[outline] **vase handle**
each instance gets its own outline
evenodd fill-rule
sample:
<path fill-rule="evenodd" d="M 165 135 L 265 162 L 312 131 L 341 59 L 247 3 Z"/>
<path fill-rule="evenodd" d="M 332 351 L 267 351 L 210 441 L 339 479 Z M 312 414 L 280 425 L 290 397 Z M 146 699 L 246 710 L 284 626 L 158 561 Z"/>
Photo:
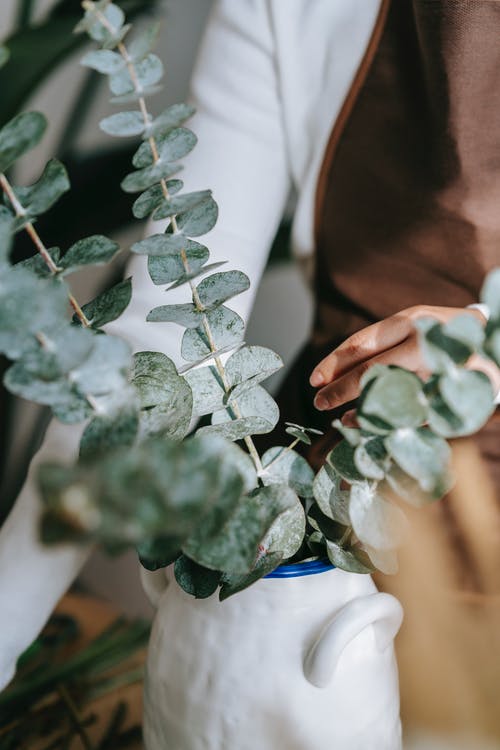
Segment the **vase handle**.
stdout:
<path fill-rule="evenodd" d="M 340 657 L 345 648 L 367 627 L 373 626 L 377 649 L 382 652 L 390 646 L 401 625 L 403 617 L 403 609 L 398 600 L 390 594 L 376 593 L 353 599 L 338 610 L 308 650 L 304 660 L 304 675 L 311 684 L 320 688 L 326 687 L 332 679 Z"/>
<path fill-rule="evenodd" d="M 141 566 L 140 567 L 140 577 L 142 585 L 147 597 L 154 609 L 158 608 L 160 599 L 169 584 L 164 568 L 161 568 L 155 571 L 150 571 Z"/>

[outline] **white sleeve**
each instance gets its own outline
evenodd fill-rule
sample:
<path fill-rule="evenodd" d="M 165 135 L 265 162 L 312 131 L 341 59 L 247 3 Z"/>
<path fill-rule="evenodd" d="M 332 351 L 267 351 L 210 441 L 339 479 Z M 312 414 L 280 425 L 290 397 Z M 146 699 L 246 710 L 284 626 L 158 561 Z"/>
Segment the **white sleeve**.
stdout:
<path fill-rule="evenodd" d="M 199 144 L 185 163 L 186 190 L 212 188 L 220 209 L 219 224 L 207 238 L 213 260 L 229 260 L 228 267 L 241 269 L 249 275 L 253 288 L 231 304 L 246 320 L 286 200 L 289 184 L 272 39 L 265 0 L 223 0 L 216 2 L 202 45 L 192 83 L 192 98 L 199 111 L 190 125 L 199 137 Z M 57 601 L 74 579 L 89 551 L 70 545 L 58 548 L 45 548 L 39 543 L 37 532 L 40 505 L 34 480 L 35 466 L 46 460 L 72 461 L 76 456 L 82 426 L 64 426 L 53 421 L 42 446 L 32 463 L 28 477 L 14 508 L 0 532 L 0 690 L 11 680 L 18 657 L 37 635 Z M 145 323 L 145 318 L 150 309 L 169 300 L 162 287 L 156 288 L 149 279 L 144 257 L 135 257 L 129 265 L 128 273 L 133 275 L 133 294 L 131 304 L 119 321 L 109 325 L 107 330 L 128 339 L 135 350 L 162 350 L 178 363 L 182 329 L 172 324 Z M 169 295 L 170 302 L 186 301 L 186 287 Z"/>
<path fill-rule="evenodd" d="M 229 305 L 247 321 L 259 282 L 265 267 L 270 247 L 284 211 L 290 185 L 273 41 L 266 0 L 220 0 L 215 4 L 200 50 L 192 81 L 190 98 L 198 113 L 186 124 L 198 135 L 198 145 L 183 162 L 184 170 L 178 175 L 184 182 L 186 191 L 210 188 L 219 206 L 219 219 L 215 228 L 202 240 L 210 248 L 210 262 L 229 261 L 221 270 L 236 269 L 246 272 L 251 282 L 250 290 L 230 301 Z M 175 324 L 144 323 L 147 313 L 155 306 L 190 301 L 189 288 L 184 286 L 165 294 L 164 287 L 155 287 L 149 278 L 146 258 L 136 255 L 129 264 L 134 286 L 132 302 L 125 314 L 108 329 L 132 340 L 135 349 L 163 351 L 180 365 L 180 346 L 183 329 Z M 150 224 L 149 231 L 162 231 L 165 223 Z"/>

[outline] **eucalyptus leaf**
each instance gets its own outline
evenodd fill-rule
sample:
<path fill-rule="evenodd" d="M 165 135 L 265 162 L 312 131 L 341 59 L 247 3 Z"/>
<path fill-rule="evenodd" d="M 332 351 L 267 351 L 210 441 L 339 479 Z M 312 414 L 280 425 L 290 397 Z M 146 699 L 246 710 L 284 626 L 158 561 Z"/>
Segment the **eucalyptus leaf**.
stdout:
<path fill-rule="evenodd" d="M 316 475 L 313 484 L 313 495 L 322 513 L 331 519 L 346 526 L 350 526 L 349 507 L 349 492 L 341 488 L 341 484 L 342 478 L 329 464 L 325 464 Z"/>
<path fill-rule="evenodd" d="M 365 551 L 374 567 L 386 575 L 394 575 L 397 573 L 399 568 L 397 554 L 394 550 L 387 549 L 383 550 L 375 549 L 365 544 L 364 547 Z"/>
<path fill-rule="evenodd" d="M 59 266 L 62 270 L 63 276 L 75 271 L 86 265 L 103 265 L 111 261 L 120 249 L 117 243 L 102 235 L 94 235 L 78 241 L 73 245 L 69 249 L 59 262 Z"/>
<path fill-rule="evenodd" d="M 246 275 L 240 271 L 227 271 L 213 274 L 203 279 L 197 287 L 197 293 L 202 304 L 205 308 L 210 309 L 218 306 L 235 296 L 240 294 L 248 289 L 250 285 L 250 281 Z"/>
<path fill-rule="evenodd" d="M 112 3 L 108 3 L 96 2 L 91 10 L 86 11 L 84 18 L 75 28 L 75 32 L 85 31 L 89 34 L 91 38 L 98 42 L 106 48 L 113 48 L 123 39 L 130 27 L 124 25 L 124 14 L 120 7 Z M 104 15 L 108 23 L 107 26 L 103 24 L 97 15 L 95 11 L 98 11 Z"/>
<path fill-rule="evenodd" d="M 218 216 L 218 207 L 216 202 L 211 196 L 202 201 L 194 208 L 188 211 L 180 213 L 177 217 L 177 224 L 179 229 L 185 234 L 189 236 L 196 237 L 206 234 L 215 226 Z"/>
<path fill-rule="evenodd" d="M 313 490 L 314 472 L 305 459 L 294 451 L 282 446 L 277 446 L 269 449 L 265 452 L 261 459 L 264 470 L 261 476 L 264 485 L 289 485 L 300 497 L 313 497 Z"/>
<path fill-rule="evenodd" d="M 146 133 L 146 137 L 154 136 L 156 137 L 164 135 L 173 129 L 180 126 L 195 113 L 195 108 L 187 104 L 175 104 L 170 106 L 156 118 L 151 123 Z"/>
<path fill-rule="evenodd" d="M 50 406 L 57 417 L 62 421 L 68 423 L 76 423 L 84 420 L 92 413 L 92 409 L 84 396 L 65 378 L 45 380 L 36 376 L 23 367 L 22 362 L 16 362 L 6 372 L 4 378 L 4 385 L 12 393 L 20 397 L 33 402 Z"/>
<path fill-rule="evenodd" d="M 183 234 L 155 234 L 135 243 L 131 247 L 131 251 L 135 253 L 168 258 L 173 257 L 181 264 L 177 266 L 180 274 L 184 273 L 184 267 L 182 264 L 181 253 L 185 254 L 187 262 L 191 265 L 202 264 L 208 259 L 209 255 L 208 249 L 196 241 L 190 240 Z M 168 281 L 173 281 L 173 278 L 169 278 Z"/>
<path fill-rule="evenodd" d="M 376 488 L 365 482 L 355 484 L 351 487 L 350 494 L 349 513 L 353 529 L 360 541 L 367 544 L 376 549 L 394 549 L 400 542 L 406 526 L 406 519 L 401 509 L 377 493 Z"/>
<path fill-rule="evenodd" d="M 273 483 L 272 485 L 259 489 L 256 494 L 268 511 L 272 511 L 278 514 L 265 536 L 260 543 L 260 548 L 267 554 L 271 552 L 277 552 L 282 554 L 284 559 L 292 557 L 302 545 L 306 526 L 306 521 L 303 507 L 299 499 L 291 487 L 286 484 Z"/>
<path fill-rule="evenodd" d="M 178 279 L 167 288 L 167 292 L 173 289 L 177 288 L 218 268 L 226 264 L 228 261 L 221 261 L 204 265 L 196 270 L 185 273 L 177 278 Z"/>
<path fill-rule="evenodd" d="M 453 318 L 446 323 L 443 327 L 443 332 L 447 335 L 461 342 L 472 351 L 479 351 L 483 344 L 485 335 L 485 331 L 483 326 L 479 320 L 473 315 L 468 313 L 464 313 Z"/>
<path fill-rule="evenodd" d="M 102 456 L 105 452 L 110 451 L 122 446 L 130 446 L 134 444 L 138 432 L 139 420 L 137 409 L 128 406 L 116 414 L 109 416 L 98 416 L 91 420 L 84 430 L 80 443 L 79 455 L 80 459 L 87 460 Z"/>
<path fill-rule="evenodd" d="M 205 190 L 185 194 L 174 197 L 169 200 L 162 200 L 159 205 L 155 208 L 153 217 L 155 221 L 172 217 L 182 212 L 189 211 L 193 209 L 204 200 L 211 195 L 211 191 Z"/>
<path fill-rule="evenodd" d="M 70 184 L 66 170 L 63 164 L 56 159 L 52 159 L 47 164 L 39 180 L 33 185 L 29 187 L 13 188 L 19 202 L 25 210 L 29 218 L 37 216 L 45 212 L 66 192 L 70 189 Z"/>
<path fill-rule="evenodd" d="M 184 376 L 192 391 L 193 395 L 193 416 L 201 416 L 212 413 L 214 411 L 223 408 L 225 391 L 219 374 L 215 366 L 211 365 L 191 370 Z"/>
<path fill-rule="evenodd" d="M 350 572 L 364 574 L 373 572 L 374 567 L 370 562 L 367 555 L 363 555 L 362 551 L 355 547 L 345 548 L 337 542 L 329 540 L 325 540 L 327 554 L 330 561 L 337 568 Z"/>
<path fill-rule="evenodd" d="M 262 417 L 257 417 L 244 417 L 225 422 L 219 422 L 215 424 L 204 426 L 198 429 L 197 434 L 206 436 L 209 435 L 216 435 L 221 436 L 229 440 L 241 440 L 250 435 L 265 434 L 272 431 L 273 427 L 269 421 Z"/>
<path fill-rule="evenodd" d="M 18 359 L 25 350 L 32 345 L 34 335 L 59 327 L 61 319 L 65 319 L 67 312 L 67 293 L 61 283 L 55 278 L 42 279 L 25 268 L 15 266 L 3 272 L 0 278 L 0 351 L 11 359 Z"/>
<path fill-rule="evenodd" d="M 150 255 L 148 259 L 148 269 L 151 280 L 155 285 L 167 284 L 173 281 L 175 283 L 185 278 L 186 274 L 185 269 L 186 267 L 190 269 L 189 275 L 203 272 L 208 254 L 207 248 L 191 240 L 185 240 L 183 247 L 183 254 L 175 251 L 157 255 Z M 161 253 L 161 244 L 158 242 L 158 252 Z"/>
<path fill-rule="evenodd" d="M 48 380 L 54 380 L 62 377 L 84 362 L 94 347 L 95 339 L 92 333 L 87 329 L 77 329 L 67 323 L 63 323 L 39 335 L 39 339 L 28 345 L 19 362 L 29 373 L 41 379 Z"/>
<path fill-rule="evenodd" d="M 232 345 L 217 350 L 209 353 L 205 356 L 198 360 L 193 361 L 188 364 L 184 366 L 179 368 L 179 374 L 185 375 L 188 372 L 201 365 L 216 360 L 214 359 L 223 355 L 236 350 L 245 344 L 242 342 L 234 346 Z"/>
<path fill-rule="evenodd" d="M 426 427 L 416 429 L 404 428 L 397 430 L 385 439 L 385 444 L 389 453 L 403 471 L 418 481 L 421 488 L 426 492 L 437 498 L 441 497 L 451 486 L 450 472 L 451 449 L 444 439 L 436 435 Z"/>
<path fill-rule="evenodd" d="M 197 142 L 197 137 L 193 132 L 186 128 L 175 128 L 156 138 L 155 138 L 158 155 L 160 162 L 164 164 L 168 163 L 175 162 L 187 155 L 195 146 Z M 142 168 L 151 166 L 154 162 L 154 158 L 149 141 L 144 141 L 135 153 L 132 162 L 136 168 Z M 211 191 L 206 191 L 210 194 Z"/>
<path fill-rule="evenodd" d="M 363 415 L 369 418 L 373 416 L 380 418 L 394 427 L 417 427 L 427 419 L 427 402 L 422 387 L 422 383 L 416 375 L 400 368 L 393 368 L 380 375 L 371 383 L 362 402 L 361 411 Z"/>
<path fill-rule="evenodd" d="M 378 480 L 384 479 L 385 473 L 385 456 L 386 452 L 381 438 L 377 437 L 364 441 L 355 447 L 354 456 L 355 465 L 359 472 L 367 478 Z"/>
<path fill-rule="evenodd" d="M 179 538 L 174 536 L 161 535 L 152 539 L 145 540 L 136 546 L 137 551 L 141 565 L 146 569 L 150 571 L 154 571 L 166 567 L 174 562 L 181 555 Z"/>
<path fill-rule="evenodd" d="M 121 183 L 121 187 L 125 192 L 130 193 L 141 192 L 161 181 L 170 177 L 180 170 L 181 167 L 177 164 L 167 163 L 160 161 L 151 166 L 135 171 L 127 175 Z"/>
<path fill-rule="evenodd" d="M 132 285 L 131 276 L 110 288 L 99 295 L 91 301 L 82 306 L 82 310 L 93 328 L 99 329 L 106 324 L 119 318 L 130 303 L 132 292 Z"/>
<path fill-rule="evenodd" d="M 156 406 L 143 410 L 140 415 L 140 439 L 142 440 L 148 437 L 167 438 L 176 441 L 183 440 L 188 433 L 192 417 L 192 394 L 190 388 L 183 380 L 179 379 L 175 388 L 170 391 L 167 398 Z"/>
<path fill-rule="evenodd" d="M 113 136 L 128 137 L 142 135 L 146 128 L 142 114 L 138 111 L 129 111 L 114 114 L 101 120 L 99 124 L 101 129 L 106 133 Z"/>
<path fill-rule="evenodd" d="M 82 394 L 101 395 L 122 388 L 127 381 L 128 371 L 130 366 L 131 354 L 129 344 L 122 339 L 111 335 L 97 334 L 95 338 L 95 344 L 91 354 L 85 363 L 71 372 L 71 380 L 80 390 Z"/>
<path fill-rule="evenodd" d="M 131 381 L 138 394 L 142 411 L 140 417 L 140 433 L 142 438 L 154 435 L 179 440 L 185 437 L 188 431 L 192 416 L 192 391 L 184 379 L 178 375 L 175 365 L 166 355 L 158 352 L 140 352 L 134 355 L 134 364 Z"/>
<path fill-rule="evenodd" d="M 251 572 L 245 575 L 237 575 L 225 572 L 222 576 L 222 583 L 219 595 L 220 602 L 225 600 L 231 596 L 244 590 L 273 571 L 281 564 L 283 557 L 281 553 L 277 552 L 274 552 L 264 555 L 258 559 Z"/>
<path fill-rule="evenodd" d="M 162 184 L 157 184 L 149 188 L 140 195 L 133 204 L 133 213 L 136 218 L 141 219 L 145 218 L 151 214 L 165 201 Z M 167 189 L 170 195 L 174 195 L 182 189 L 183 185 L 183 181 L 174 179 L 166 182 Z"/>
<path fill-rule="evenodd" d="M 212 513 L 209 518 L 205 518 L 195 534 L 191 536 L 183 548 L 183 552 L 199 563 L 213 569 L 226 571 L 236 574 L 248 574 L 256 563 L 259 546 L 266 537 L 276 519 L 290 507 L 291 502 L 290 497 L 277 492 L 277 488 L 261 488 L 250 496 L 242 496 L 237 504 L 232 506 L 229 513 L 225 513 L 222 521 L 217 513 Z"/>
<path fill-rule="evenodd" d="M 259 385 L 253 388 L 241 394 L 237 401 L 237 406 L 232 402 L 229 403 L 229 408 L 217 411 L 212 415 L 212 425 L 219 425 L 223 423 L 232 421 L 235 417 L 248 418 L 252 418 L 256 417 L 264 420 L 267 424 L 266 433 L 275 427 L 279 420 L 279 409 L 275 401 L 269 393 Z"/>
<path fill-rule="evenodd" d="M 357 428 L 352 428 L 346 427 L 338 418 L 332 422 L 332 426 L 341 433 L 341 434 L 348 443 L 353 446 L 357 446 L 361 441 L 361 430 Z"/>
<path fill-rule="evenodd" d="M 265 380 L 278 370 L 282 368 L 283 363 L 279 355 L 267 348 L 259 346 L 244 346 L 229 357 L 225 364 L 225 370 L 229 385 L 234 389 L 232 397 L 236 398 L 243 392 L 243 388 L 238 388 L 239 386 L 252 387 Z"/>
<path fill-rule="evenodd" d="M 125 61 L 120 54 L 112 51 L 102 49 L 104 50 L 94 50 L 89 52 L 80 60 L 80 64 L 86 67 L 92 68 L 102 74 L 113 75 L 122 70 L 125 66 Z"/>
<path fill-rule="evenodd" d="M 433 372 L 440 372 L 445 373 L 456 364 L 463 364 L 468 360 L 474 348 L 468 343 L 448 334 L 445 327 L 431 318 L 422 318 L 415 323 L 420 335 L 419 340 L 420 346 L 426 362 Z"/>
<path fill-rule="evenodd" d="M 444 403 L 458 416 L 462 423 L 460 429 L 454 432 L 454 436 L 466 436 L 474 433 L 482 427 L 493 413 L 495 409 L 493 388 L 490 380 L 484 373 L 476 370 L 457 369 L 439 378 L 439 389 Z"/>
<path fill-rule="evenodd" d="M 191 303 L 183 303 L 179 304 L 158 306 L 149 312 L 146 319 L 149 322 L 171 322 L 189 328 L 195 328 L 201 324 L 203 313 L 199 310 Z"/>
<path fill-rule="evenodd" d="M 128 51 L 129 55 L 134 62 L 136 62 L 144 58 L 154 47 L 158 38 L 160 27 L 160 22 L 156 22 L 151 25 L 143 32 L 133 39 L 128 46 Z"/>
<path fill-rule="evenodd" d="M 111 92 L 118 96 L 129 93 L 136 90 L 139 95 L 143 90 L 155 85 L 162 79 L 164 70 L 162 62 L 158 56 L 154 54 L 148 54 L 145 58 L 138 62 L 134 66 L 135 78 L 137 82 L 137 89 L 135 81 L 134 82 L 127 67 L 112 75 L 109 79 L 109 84 Z"/>
<path fill-rule="evenodd" d="M 138 394 L 141 409 L 156 406 L 166 400 L 171 390 L 176 388 L 177 384 L 180 379 L 174 362 L 162 352 L 142 351 L 133 355 L 133 367 L 131 375 L 131 381 Z"/>
<path fill-rule="evenodd" d="M 188 594 L 193 596 L 198 599 L 203 599 L 209 597 L 218 589 L 221 577 L 221 573 L 216 570 L 211 570 L 195 562 L 185 555 L 181 555 L 175 562 L 174 567 L 175 578 L 180 587 Z"/>
<path fill-rule="evenodd" d="M 221 350 L 227 347 L 235 346 L 243 341 L 244 331 L 244 322 L 238 314 L 225 306 L 221 306 L 206 313 L 206 317 L 210 328 L 213 344 L 216 350 Z M 196 329 L 187 329 L 184 334 L 181 346 L 181 354 L 184 360 L 191 361 L 200 359 L 208 355 L 213 349 L 203 328 Z"/>
<path fill-rule="evenodd" d="M 15 268 L 24 268 L 41 278 L 50 278 L 53 274 L 52 270 L 50 269 L 45 260 L 39 253 L 31 257 L 17 263 Z M 46 249 L 46 251 L 55 265 L 57 265 L 61 256 L 60 248 L 56 247 Z"/>
<path fill-rule="evenodd" d="M 351 483 L 363 481 L 364 477 L 357 468 L 354 457 L 355 453 L 355 448 L 349 444 L 346 440 L 341 440 L 327 456 L 327 462 L 342 478 Z"/>
<path fill-rule="evenodd" d="M 37 112 L 28 112 L 17 115 L 0 130 L 0 172 L 4 172 L 22 155 L 36 146 L 42 138 L 47 126 L 47 120 L 43 115 Z"/>
<path fill-rule="evenodd" d="M 311 439 L 310 435 L 321 436 L 323 432 L 314 428 L 308 428 L 292 423 L 286 422 L 286 433 L 289 434 L 297 440 L 307 445 L 311 445 Z"/>

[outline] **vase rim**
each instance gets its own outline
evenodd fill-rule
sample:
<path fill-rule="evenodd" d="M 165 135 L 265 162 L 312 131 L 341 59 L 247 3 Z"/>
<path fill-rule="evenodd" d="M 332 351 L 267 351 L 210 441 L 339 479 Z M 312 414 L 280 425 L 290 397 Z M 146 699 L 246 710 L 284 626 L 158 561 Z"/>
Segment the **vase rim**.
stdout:
<path fill-rule="evenodd" d="M 322 573 L 331 570 L 335 568 L 328 559 L 318 559 L 285 565 L 281 565 L 273 571 L 265 576 L 265 579 L 276 578 L 285 578 L 300 577 Z"/>

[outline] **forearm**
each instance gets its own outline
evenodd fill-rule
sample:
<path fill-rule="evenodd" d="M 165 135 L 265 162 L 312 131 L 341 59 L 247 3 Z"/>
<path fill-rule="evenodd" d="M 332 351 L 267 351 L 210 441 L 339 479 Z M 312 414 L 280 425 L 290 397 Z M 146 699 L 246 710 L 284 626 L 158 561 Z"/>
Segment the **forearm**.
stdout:
<path fill-rule="evenodd" d="M 37 469 L 40 463 L 53 460 L 70 462 L 76 457 L 82 426 L 66 426 L 54 420 L 49 427 L 42 447 L 33 460 L 27 479 L 12 511 L 0 531 L 0 690 L 12 679 L 17 659 L 36 637 L 48 618 L 55 605 L 77 575 L 89 553 L 89 548 L 71 545 L 44 546 L 39 539 L 39 523 L 42 507 L 36 483 Z"/>

